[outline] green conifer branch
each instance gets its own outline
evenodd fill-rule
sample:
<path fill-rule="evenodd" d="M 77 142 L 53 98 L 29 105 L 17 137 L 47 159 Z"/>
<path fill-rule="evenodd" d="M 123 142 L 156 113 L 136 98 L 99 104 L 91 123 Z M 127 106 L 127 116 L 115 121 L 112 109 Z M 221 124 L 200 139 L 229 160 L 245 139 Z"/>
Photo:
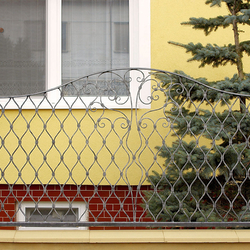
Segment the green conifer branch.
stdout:
<path fill-rule="evenodd" d="M 223 2 L 227 4 L 228 6 L 232 6 L 235 2 L 238 2 L 240 5 L 242 9 L 247 9 L 249 5 L 249 0 L 235 0 L 237 1 L 233 0 L 206 0 L 205 3 L 205 4 L 210 5 L 210 7 L 216 6 L 221 7 L 221 3 Z"/>
<path fill-rule="evenodd" d="M 238 55 L 236 52 L 235 46 L 230 44 L 226 46 L 227 45 L 225 45 L 221 47 L 215 44 L 214 45 L 210 44 L 208 44 L 204 47 L 201 43 L 194 44 L 194 43 L 183 44 L 171 41 L 168 43 L 185 48 L 187 53 L 191 53 L 193 57 L 188 60 L 189 61 L 200 61 L 201 63 L 199 67 L 203 67 L 206 65 L 210 65 L 210 63 L 213 67 L 217 67 L 221 65 L 225 65 L 229 62 L 232 64 L 237 64 L 237 61 Z"/>
<path fill-rule="evenodd" d="M 250 39 L 249 41 L 245 41 L 240 43 L 240 46 L 241 52 L 245 52 L 249 57 L 250 55 Z"/>
<path fill-rule="evenodd" d="M 211 32 L 215 31 L 220 27 L 226 28 L 227 27 L 231 24 L 227 23 L 225 23 L 227 16 L 218 16 L 218 17 L 206 19 L 207 18 L 190 18 L 188 22 L 183 22 L 180 24 L 185 25 L 189 25 L 193 26 L 194 29 L 199 29 L 204 30 L 205 34 L 205 35 L 209 35 Z"/>
<path fill-rule="evenodd" d="M 210 19 L 199 17 L 201 18 L 195 18 L 193 17 L 189 19 L 189 21 L 180 23 L 183 25 L 189 25 L 193 26 L 193 29 L 198 29 L 203 30 L 206 36 L 210 34 L 211 32 L 216 31 L 219 27 L 226 28 L 230 25 L 232 25 L 235 19 L 237 23 L 250 25 L 250 19 L 249 21 L 250 14 L 249 10 L 248 10 L 241 15 L 237 15 L 239 16 L 232 15 L 218 16 L 214 18 L 208 18 Z M 241 11 L 245 11 L 246 10 L 243 10 Z"/>
<path fill-rule="evenodd" d="M 216 6 L 216 5 L 220 7 L 221 5 L 222 0 L 208 0 L 204 3 L 206 4 L 210 4 L 210 7 Z"/>

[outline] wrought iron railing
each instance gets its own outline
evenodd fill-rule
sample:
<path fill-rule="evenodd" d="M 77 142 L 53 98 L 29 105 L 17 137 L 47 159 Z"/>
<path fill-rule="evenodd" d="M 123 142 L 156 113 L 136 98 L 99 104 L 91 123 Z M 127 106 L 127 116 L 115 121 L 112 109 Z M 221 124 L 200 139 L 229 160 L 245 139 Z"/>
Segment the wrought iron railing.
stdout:
<path fill-rule="evenodd" d="M 250 150 L 249 145 L 250 125 L 248 93 L 234 93 L 218 90 L 185 76 L 160 70 L 131 68 L 106 71 L 80 78 L 53 89 L 27 96 L 3 97 L 0 100 L 1 113 L 0 118 L 0 156 L 0 227 L 17 226 L 24 229 L 34 227 L 77 227 L 85 229 L 89 227 L 177 227 L 250 227 L 250 197 L 249 182 Z"/>

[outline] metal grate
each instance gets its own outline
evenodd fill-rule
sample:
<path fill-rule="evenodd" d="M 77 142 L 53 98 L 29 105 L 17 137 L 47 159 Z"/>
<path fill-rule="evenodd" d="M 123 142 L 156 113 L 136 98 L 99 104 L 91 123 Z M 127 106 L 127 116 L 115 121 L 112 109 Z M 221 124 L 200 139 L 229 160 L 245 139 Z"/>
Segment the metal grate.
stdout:
<path fill-rule="evenodd" d="M 45 227 L 177 227 L 250 227 L 249 154 L 249 95 L 245 93 L 238 94 L 215 89 L 185 76 L 160 70 L 131 68 L 106 71 L 80 78 L 48 91 L 26 96 L 4 97 L 0 99 L 1 112 L 0 117 L 0 156 L 0 226 Z M 57 206 L 64 201 L 64 206 Z M 79 204 L 79 210 L 74 204 Z M 64 93 L 70 91 L 69 95 Z M 121 87 L 117 88 L 116 83 Z"/>

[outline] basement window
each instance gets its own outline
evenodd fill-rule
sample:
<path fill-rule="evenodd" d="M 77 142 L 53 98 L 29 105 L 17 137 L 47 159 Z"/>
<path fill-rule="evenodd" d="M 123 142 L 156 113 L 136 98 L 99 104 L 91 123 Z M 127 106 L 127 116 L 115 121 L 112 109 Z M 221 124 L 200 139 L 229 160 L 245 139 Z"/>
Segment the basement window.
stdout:
<path fill-rule="evenodd" d="M 35 223 L 52 222 L 50 223 L 57 222 L 70 222 L 74 223 L 87 221 L 87 213 L 86 206 L 84 202 L 75 202 L 71 203 L 65 202 L 54 202 L 56 203 L 48 202 L 41 202 L 37 203 L 31 202 L 23 202 L 17 206 L 17 222 Z M 24 226 L 20 226 L 18 230 L 66 230 L 64 229 L 71 230 L 75 230 L 79 229 L 83 230 L 88 228 L 85 227 L 46 227 L 40 226 L 36 227 Z"/>

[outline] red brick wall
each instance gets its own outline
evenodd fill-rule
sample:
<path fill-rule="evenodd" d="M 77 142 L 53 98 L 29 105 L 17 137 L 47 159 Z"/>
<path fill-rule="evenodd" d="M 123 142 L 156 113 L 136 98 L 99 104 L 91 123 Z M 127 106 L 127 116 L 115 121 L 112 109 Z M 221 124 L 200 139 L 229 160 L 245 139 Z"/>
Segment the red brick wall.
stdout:
<path fill-rule="evenodd" d="M 89 202 L 89 221 L 95 221 L 102 222 L 111 221 L 113 216 L 115 222 L 127 222 L 133 219 L 133 199 L 135 204 L 135 198 L 137 194 L 136 219 L 141 218 L 140 222 L 150 221 L 150 218 L 145 218 L 145 213 L 140 205 L 142 202 L 142 195 L 143 190 L 149 190 L 151 186 L 144 186 L 140 188 L 140 194 L 137 193 L 137 186 L 132 186 L 130 192 L 127 186 L 117 186 L 112 190 L 110 186 L 100 186 L 96 187 L 90 186 L 82 186 L 78 188 L 74 185 L 67 185 L 63 186 L 55 185 L 44 186 L 40 185 L 30 185 L 32 186 L 16 185 L 11 186 L 5 185 L 0 185 L 0 199 L 2 207 L 0 207 L 0 222 L 4 222 L 15 221 L 16 205 L 17 202 L 26 201 L 68 201 L 66 200 Z M 122 229 L 118 227 L 114 228 L 110 227 L 92 227 L 89 229 Z M 0 229 L 16 229 L 12 227 L 0 227 Z M 125 229 L 140 229 L 133 227 L 131 228 L 122 228 Z M 122 203 L 124 207 L 120 207 Z"/>

